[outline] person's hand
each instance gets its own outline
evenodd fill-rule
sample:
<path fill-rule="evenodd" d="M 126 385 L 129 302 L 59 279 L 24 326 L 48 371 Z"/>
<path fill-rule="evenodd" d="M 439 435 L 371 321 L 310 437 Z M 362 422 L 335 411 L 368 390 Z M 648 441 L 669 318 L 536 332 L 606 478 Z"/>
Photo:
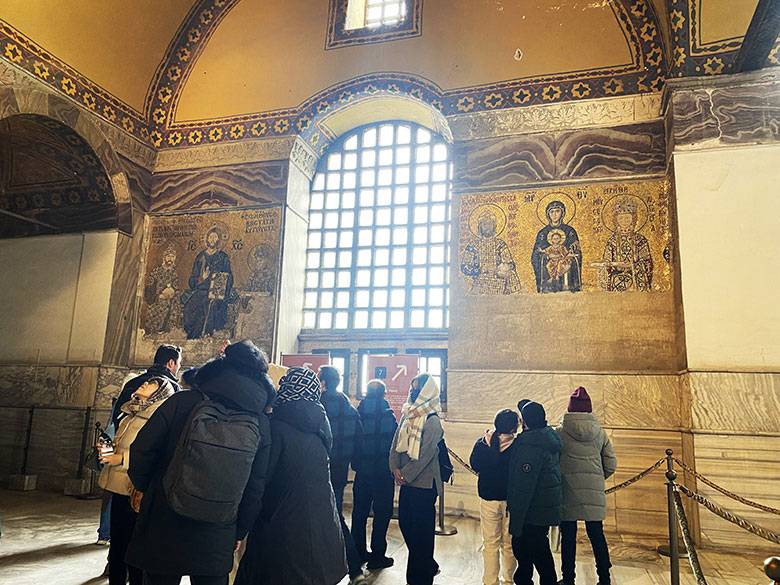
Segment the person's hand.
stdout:
<path fill-rule="evenodd" d="M 239 550 L 243 542 L 243 540 L 237 540 L 235 544 L 234 551 L 234 553 L 237 553 Z"/>
<path fill-rule="evenodd" d="M 101 455 L 100 462 L 105 465 L 116 466 L 121 465 L 123 461 L 123 457 L 122 453 L 112 453 L 114 454 Z"/>
<path fill-rule="evenodd" d="M 400 470 L 401 469 L 394 469 L 393 473 L 396 483 L 400 486 L 404 485 L 406 483 L 404 479 Z"/>

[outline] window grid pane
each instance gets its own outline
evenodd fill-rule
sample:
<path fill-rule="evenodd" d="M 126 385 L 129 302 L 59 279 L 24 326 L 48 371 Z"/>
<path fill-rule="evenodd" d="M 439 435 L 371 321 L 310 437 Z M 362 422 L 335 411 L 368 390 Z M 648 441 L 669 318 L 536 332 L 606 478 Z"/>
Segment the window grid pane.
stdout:
<path fill-rule="evenodd" d="M 443 329 L 448 327 L 450 182 L 453 169 L 448 161 L 448 147 L 441 137 L 411 123 L 393 122 L 364 127 L 347 136 L 324 157 L 313 181 L 309 222 L 304 301 L 304 329 Z"/>
<path fill-rule="evenodd" d="M 396 24 L 404 20 L 406 15 L 406 0 L 366 0 L 365 21 L 365 26 L 371 28 Z"/>

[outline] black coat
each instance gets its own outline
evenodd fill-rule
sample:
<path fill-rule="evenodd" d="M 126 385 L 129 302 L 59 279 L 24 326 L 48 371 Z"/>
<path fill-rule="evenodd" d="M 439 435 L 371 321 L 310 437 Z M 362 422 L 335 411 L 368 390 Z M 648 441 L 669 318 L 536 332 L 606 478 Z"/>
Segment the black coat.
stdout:
<path fill-rule="evenodd" d="M 328 454 L 331 438 L 330 428 L 323 407 L 315 402 L 297 401 L 276 406 L 271 419 L 272 442 L 268 482 L 263 501 L 262 511 L 250 534 L 237 576 L 236 585 L 336 585 L 347 573 L 344 542 L 334 496 L 329 477 Z"/>
<path fill-rule="evenodd" d="M 486 444 L 484 438 L 480 438 L 474 445 L 470 458 L 470 466 L 479 474 L 478 481 L 478 494 L 481 499 L 493 501 L 505 501 L 507 497 L 507 491 L 509 476 L 509 464 L 511 456 L 511 448 L 500 452 L 497 447 Z"/>
<path fill-rule="evenodd" d="M 156 574 L 219 576 L 228 574 L 232 568 L 235 540 L 242 539 L 258 515 L 264 490 L 270 449 L 270 425 L 264 411 L 274 394 L 273 385 L 267 375 L 250 377 L 241 373 L 229 364 L 224 357 L 205 364 L 195 378 L 197 388 L 211 399 L 230 408 L 256 414 L 260 423 L 261 445 L 255 457 L 252 472 L 239 509 L 237 522 L 232 524 L 212 524 L 195 521 L 176 514 L 169 506 L 162 487 L 162 479 L 193 409 L 203 398 L 200 392 L 190 391 L 179 392 L 167 400 L 149 420 L 131 446 L 129 476 L 135 487 L 144 493 L 141 509 L 126 557 L 128 564 Z"/>
<path fill-rule="evenodd" d="M 112 410 L 111 421 L 117 430 L 119 421 L 123 414 L 120 407 L 130 400 L 134 392 L 147 380 L 153 377 L 161 377 L 170 381 L 175 393 L 181 389 L 176 377 L 166 366 L 162 365 L 154 364 L 142 374 L 133 378 L 126 383 L 120 392 L 115 402 Z"/>
<path fill-rule="evenodd" d="M 345 394 L 341 392 L 327 390 L 321 394 L 321 401 L 327 414 L 333 436 L 333 445 L 330 455 L 333 466 L 346 467 L 353 461 L 356 436 L 360 433 L 360 416 Z"/>
<path fill-rule="evenodd" d="M 356 444 L 352 467 L 357 473 L 368 474 L 390 473 L 389 462 L 389 453 L 398 424 L 394 414 L 387 401 L 380 397 L 368 396 L 362 400 L 357 409 L 361 419 L 362 433 L 356 436 Z"/>

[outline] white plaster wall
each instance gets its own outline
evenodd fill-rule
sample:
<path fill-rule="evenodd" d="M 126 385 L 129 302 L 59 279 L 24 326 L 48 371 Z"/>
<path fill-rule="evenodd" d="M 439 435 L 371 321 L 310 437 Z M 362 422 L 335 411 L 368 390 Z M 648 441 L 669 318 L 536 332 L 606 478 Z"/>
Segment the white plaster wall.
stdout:
<path fill-rule="evenodd" d="M 704 151 L 676 154 L 674 158 L 678 213 L 683 301 L 688 367 L 694 370 L 777 370 L 780 366 L 780 146 L 759 147 Z"/>
<path fill-rule="evenodd" d="M 63 363 L 100 363 L 102 356 L 117 241 L 116 231 L 103 233 L 75 234 L 0 240 L 0 265 L 3 271 L 0 291 L 0 362 L 56 364 Z"/>

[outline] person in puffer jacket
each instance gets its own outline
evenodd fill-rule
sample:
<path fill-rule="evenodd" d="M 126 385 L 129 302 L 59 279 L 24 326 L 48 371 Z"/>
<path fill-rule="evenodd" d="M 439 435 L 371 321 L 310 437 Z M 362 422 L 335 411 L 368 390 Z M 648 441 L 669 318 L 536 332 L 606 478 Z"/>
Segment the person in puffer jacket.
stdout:
<path fill-rule="evenodd" d="M 387 546 L 387 532 L 392 515 L 395 490 L 395 482 L 389 466 L 388 456 L 397 427 L 396 417 L 385 398 L 386 386 L 381 380 L 370 380 L 367 386 L 366 396 L 359 405 L 357 410 L 361 417 L 362 433 L 358 436 L 352 465 L 356 473 L 353 488 L 352 534 L 359 552 L 366 561 L 368 570 L 380 570 L 393 565 L 393 559 L 386 556 Z M 372 508 L 374 513 L 371 538 L 371 550 L 369 553 L 366 544 L 366 524 Z"/>
<path fill-rule="evenodd" d="M 511 584 L 517 565 L 512 549 L 506 498 L 509 472 L 510 449 L 518 429 L 519 419 L 517 412 L 509 409 L 505 409 L 496 414 L 494 421 L 495 428 L 487 431 L 474 445 L 470 458 L 470 465 L 479 474 L 478 483 L 478 491 L 480 499 L 480 521 L 483 538 L 483 585 Z"/>
<path fill-rule="evenodd" d="M 516 437 L 511 448 L 509 479 L 507 495 L 513 551 L 519 564 L 514 576 L 514 585 L 533 585 L 533 570 L 537 571 L 540 577 L 540 585 L 557 585 L 557 574 L 548 538 L 549 527 L 559 525 L 561 508 L 561 480 L 559 458 L 561 447 L 561 441 L 557 433 L 547 424 L 545 411 L 541 403 L 529 402 L 523 406 L 521 413 L 523 432 Z"/>
<path fill-rule="evenodd" d="M 611 564 L 608 547 L 603 530 L 603 523 L 606 513 L 605 480 L 615 473 L 617 460 L 609 438 L 592 413 L 592 402 L 585 388 L 579 386 L 571 396 L 567 412 L 564 416 L 561 426 L 556 428 L 563 444 L 560 461 L 563 487 L 562 521 L 560 525 L 561 537 L 562 585 L 573 585 L 575 581 L 577 522 L 584 521 L 595 559 L 599 585 L 609 585 Z"/>

